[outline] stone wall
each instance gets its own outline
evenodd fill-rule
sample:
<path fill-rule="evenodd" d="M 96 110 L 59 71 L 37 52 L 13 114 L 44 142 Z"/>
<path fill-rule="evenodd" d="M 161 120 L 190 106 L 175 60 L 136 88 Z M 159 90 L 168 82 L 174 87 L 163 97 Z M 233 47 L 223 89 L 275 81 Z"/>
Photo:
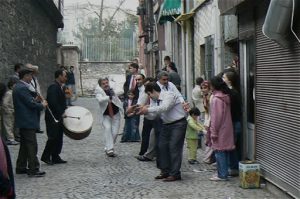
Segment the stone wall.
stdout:
<path fill-rule="evenodd" d="M 45 11 L 38 2 L 30 0 L 1 0 L 0 9 L 0 81 L 6 81 L 9 76 L 13 74 L 13 67 L 16 62 L 25 63 L 31 63 L 39 66 L 40 70 L 39 78 L 43 93 L 45 93 L 46 86 L 48 86 L 54 78 L 54 72 L 56 69 L 57 27 L 53 20 L 47 15 Z"/>
<path fill-rule="evenodd" d="M 78 92 L 79 95 L 87 95 L 89 96 L 94 94 L 94 90 L 100 77 L 109 77 L 110 81 L 110 84 L 114 89 L 116 93 L 121 94 L 123 91 L 123 85 L 125 81 L 125 73 L 128 63 L 126 62 L 81 62 L 79 63 L 79 67 L 81 74 L 81 80 L 83 81 L 78 81 L 80 85 L 79 86 L 80 88 Z"/>

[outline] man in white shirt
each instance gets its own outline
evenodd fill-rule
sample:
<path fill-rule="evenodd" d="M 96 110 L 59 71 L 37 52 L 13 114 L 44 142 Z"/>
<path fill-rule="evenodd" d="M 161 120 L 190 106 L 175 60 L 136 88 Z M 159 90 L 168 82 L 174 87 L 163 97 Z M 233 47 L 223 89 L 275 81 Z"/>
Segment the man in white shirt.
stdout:
<path fill-rule="evenodd" d="M 165 91 L 169 91 L 174 93 L 178 96 L 181 103 L 185 102 L 184 101 L 184 99 L 182 95 L 178 90 L 175 85 L 171 82 L 169 80 L 169 76 L 167 72 L 165 71 L 161 71 L 163 72 L 160 72 L 157 76 L 158 81 L 156 82 L 159 86 L 160 87 L 162 92 Z"/>
<path fill-rule="evenodd" d="M 150 83 L 145 86 L 145 91 L 151 99 L 157 103 L 157 106 L 145 106 L 138 112 L 141 114 L 153 114 L 160 115 L 162 122 L 162 130 L 159 136 L 159 150 L 160 164 L 161 174 L 155 177 L 155 179 L 162 179 L 166 182 L 181 180 L 181 175 L 180 171 L 182 159 L 182 155 L 185 135 L 186 131 L 187 124 L 186 117 L 186 112 L 183 107 L 181 101 L 180 96 L 173 92 L 165 91 L 163 93 L 160 87 L 157 83 Z"/>

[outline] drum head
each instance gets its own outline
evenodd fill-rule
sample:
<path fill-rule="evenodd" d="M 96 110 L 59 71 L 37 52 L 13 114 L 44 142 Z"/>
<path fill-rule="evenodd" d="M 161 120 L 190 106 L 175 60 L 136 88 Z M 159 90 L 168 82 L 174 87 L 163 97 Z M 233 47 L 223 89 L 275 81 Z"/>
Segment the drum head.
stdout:
<path fill-rule="evenodd" d="M 71 106 L 65 110 L 65 116 L 63 120 L 63 124 L 65 129 L 65 134 L 71 138 L 74 139 L 82 139 L 88 136 L 91 130 L 93 122 L 93 117 L 90 111 L 87 109 L 83 107 L 77 106 Z"/>

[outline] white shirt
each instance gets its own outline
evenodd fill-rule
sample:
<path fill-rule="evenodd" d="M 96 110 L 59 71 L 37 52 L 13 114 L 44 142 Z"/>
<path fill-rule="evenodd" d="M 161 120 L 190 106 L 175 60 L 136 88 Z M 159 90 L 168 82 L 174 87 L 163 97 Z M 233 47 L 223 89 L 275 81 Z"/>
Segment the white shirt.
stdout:
<path fill-rule="evenodd" d="M 145 92 L 145 86 L 143 85 L 140 87 L 138 87 L 139 93 L 139 97 L 137 103 L 139 105 L 145 105 L 147 102 L 148 96 Z"/>
<path fill-rule="evenodd" d="M 33 76 L 30 84 L 28 85 L 30 85 L 29 90 L 33 92 L 39 92 L 37 93 L 41 94 L 40 91 L 40 87 L 39 83 L 37 79 L 37 77 Z"/>
<path fill-rule="evenodd" d="M 168 84 L 167 88 L 158 81 L 156 82 L 160 87 L 162 92 L 169 91 L 174 93 L 178 96 L 181 103 L 184 102 L 184 99 L 182 95 L 178 90 L 175 85 L 171 82 L 168 82 Z"/>
<path fill-rule="evenodd" d="M 131 88 L 134 80 L 135 81 L 137 81 L 135 80 L 135 76 L 137 75 L 131 75 L 131 78 L 129 86 L 129 90 L 133 89 Z M 136 84 L 136 82 L 135 82 L 135 86 Z"/>
<path fill-rule="evenodd" d="M 162 119 L 164 124 L 166 124 L 174 122 L 183 118 L 186 117 L 186 113 L 184 110 L 180 100 L 180 97 L 173 92 L 167 91 L 165 91 L 160 93 L 158 101 L 159 101 L 159 105 L 155 106 L 150 106 L 148 109 L 148 113 L 153 114 L 160 114 L 161 118 Z"/>
<path fill-rule="evenodd" d="M 199 85 L 196 85 L 192 91 L 192 99 L 194 103 L 194 104 L 200 111 L 201 112 L 205 112 L 204 106 L 203 103 L 203 98 L 201 88 Z"/>

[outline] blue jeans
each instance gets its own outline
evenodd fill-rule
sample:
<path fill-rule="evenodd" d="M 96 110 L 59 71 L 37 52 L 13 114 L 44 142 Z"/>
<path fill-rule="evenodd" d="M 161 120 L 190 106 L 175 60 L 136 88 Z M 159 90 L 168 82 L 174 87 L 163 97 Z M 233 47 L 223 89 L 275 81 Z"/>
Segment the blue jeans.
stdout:
<path fill-rule="evenodd" d="M 241 122 L 238 121 L 233 123 L 234 131 L 234 143 L 236 147 L 235 150 L 229 152 L 229 166 L 231 170 L 238 170 L 239 166 L 238 165 L 240 159 L 241 161 L 241 144 L 242 146 L 241 140 L 241 136 L 242 132 L 241 127 Z"/>
<path fill-rule="evenodd" d="M 217 165 L 218 177 L 223 179 L 227 179 L 228 175 L 228 164 L 229 152 L 227 151 L 214 151 L 216 159 Z"/>

